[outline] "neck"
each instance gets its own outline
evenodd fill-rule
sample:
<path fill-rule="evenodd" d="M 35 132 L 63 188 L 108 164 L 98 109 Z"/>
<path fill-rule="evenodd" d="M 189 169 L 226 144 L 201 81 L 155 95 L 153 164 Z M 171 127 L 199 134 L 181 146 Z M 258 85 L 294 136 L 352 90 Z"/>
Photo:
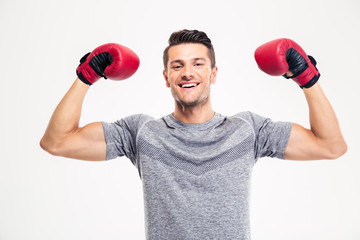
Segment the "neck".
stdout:
<path fill-rule="evenodd" d="M 184 106 L 177 102 L 175 102 L 175 110 L 173 114 L 174 117 L 178 120 L 184 123 L 193 123 L 191 124 L 199 123 L 203 123 L 209 121 L 213 117 L 215 113 L 212 108 L 210 102 L 208 102 L 208 104 L 192 106 Z"/>

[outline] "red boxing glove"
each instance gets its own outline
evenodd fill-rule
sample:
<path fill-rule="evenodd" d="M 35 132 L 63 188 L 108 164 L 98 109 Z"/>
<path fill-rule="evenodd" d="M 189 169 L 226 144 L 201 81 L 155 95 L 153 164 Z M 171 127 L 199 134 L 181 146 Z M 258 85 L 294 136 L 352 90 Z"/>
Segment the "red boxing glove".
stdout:
<path fill-rule="evenodd" d="M 314 58 L 306 55 L 305 51 L 296 43 L 290 39 L 280 38 L 266 43 L 258 47 L 255 52 L 255 59 L 260 69 L 269 75 L 278 76 L 282 75 L 286 78 L 291 78 L 302 88 L 308 88 L 314 85 L 318 80 L 320 76 L 319 72 L 315 66 L 316 62 Z M 290 77 L 286 76 L 286 73 L 290 70 L 293 75 Z"/>
<path fill-rule="evenodd" d="M 126 47 L 119 44 L 113 43 L 110 43 L 99 46 L 90 53 L 88 53 L 80 59 L 80 64 L 77 68 L 76 73 L 80 80 L 89 85 L 91 85 L 102 77 L 106 79 L 108 78 L 112 80 L 123 80 L 130 77 L 135 73 L 139 66 L 139 58 L 133 51 Z"/>

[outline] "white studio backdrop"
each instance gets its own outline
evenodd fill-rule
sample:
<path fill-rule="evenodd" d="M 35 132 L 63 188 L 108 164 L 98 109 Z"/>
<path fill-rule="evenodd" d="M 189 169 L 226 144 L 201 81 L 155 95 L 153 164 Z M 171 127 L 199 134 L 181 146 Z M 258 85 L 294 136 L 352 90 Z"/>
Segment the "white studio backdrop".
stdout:
<path fill-rule="evenodd" d="M 259 160 L 253 171 L 251 205 L 252 236 L 254 240 L 272 239 L 281 240 L 356 240 L 360 240 L 359 143 L 359 82 L 360 2 L 353 0 L 336 1 L 326 0 L 291 1 L 287 0 L 227 1 L 192 0 L 174 1 L 103 0 L 98 1 L 0 0 L 0 50 L 1 54 L 0 119 L 0 240 L 144 239 L 144 219 L 141 183 L 137 171 L 125 157 L 106 162 L 87 162 L 51 156 L 39 147 L 39 142 L 55 107 L 76 78 L 75 71 L 80 58 L 100 44 L 114 42 L 128 46 L 138 54 L 141 60 L 140 68 L 132 78 L 122 82 L 102 81 L 92 86 L 84 102 L 81 125 L 95 121 L 113 121 L 131 114 L 146 113 L 158 118 L 173 111 L 173 99 L 162 78 L 162 53 L 172 32 L 185 28 L 204 30 L 213 41 L 219 69 L 217 81 L 212 87 L 212 102 L 216 111 L 229 115 L 242 111 L 249 110 L 276 120 L 293 121 L 308 127 L 308 110 L 302 91 L 295 83 L 280 77 L 269 77 L 257 68 L 253 55 L 257 46 L 274 38 L 285 37 L 293 39 L 317 59 L 321 84 L 336 112 L 349 147 L 348 152 L 336 161 L 298 162 L 265 158 Z"/>

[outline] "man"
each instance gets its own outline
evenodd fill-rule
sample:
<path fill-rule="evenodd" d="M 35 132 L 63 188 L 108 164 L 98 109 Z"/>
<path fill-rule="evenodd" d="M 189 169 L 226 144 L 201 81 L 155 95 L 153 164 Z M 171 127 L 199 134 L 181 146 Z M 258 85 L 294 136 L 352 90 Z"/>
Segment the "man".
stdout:
<path fill-rule="evenodd" d="M 106 46 L 101 46 L 83 58 L 77 70 L 78 78 L 56 108 L 41 142 L 41 146 L 52 154 L 71 158 L 87 160 L 104 160 L 124 156 L 128 157 L 137 168 L 143 183 L 145 209 L 146 235 L 147 239 L 250 239 L 248 199 L 251 171 L 258 158 L 266 156 L 296 160 L 335 159 L 345 153 L 347 148 L 334 112 L 318 82 L 320 74 L 316 68 L 314 59 L 305 55 L 304 51 L 295 43 L 288 39 L 279 39 L 260 46 L 256 51 L 255 56 L 260 69 L 272 75 L 283 75 L 293 78 L 302 88 L 309 106 L 311 130 L 307 129 L 297 124 L 286 122 L 275 122 L 250 112 L 244 112 L 228 117 L 214 112 L 211 106 L 210 87 L 216 81 L 217 69 L 214 50 L 210 40 L 204 32 L 193 30 L 181 30 L 170 35 L 169 45 L 164 52 L 164 77 L 166 86 L 170 89 L 175 101 L 175 111 L 159 120 L 143 114 L 129 116 L 114 123 L 96 122 L 79 128 L 82 102 L 89 87 L 102 76 L 123 79 L 129 77 L 137 69 L 136 58 L 130 50 L 111 45 L 111 49 L 121 49 L 115 53 Z M 119 54 L 122 55 L 122 63 L 116 63 Z"/>

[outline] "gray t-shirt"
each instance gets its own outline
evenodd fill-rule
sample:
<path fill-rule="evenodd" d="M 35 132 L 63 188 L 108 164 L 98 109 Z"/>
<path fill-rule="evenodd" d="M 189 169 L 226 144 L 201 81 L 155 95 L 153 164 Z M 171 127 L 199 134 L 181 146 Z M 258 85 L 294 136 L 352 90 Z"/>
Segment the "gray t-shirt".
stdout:
<path fill-rule="evenodd" d="M 120 156 L 127 156 L 138 169 L 143 185 L 145 212 L 146 240 L 204 240 L 208 239 L 231 240 L 250 240 L 249 212 L 249 200 L 250 180 L 252 169 L 258 158 L 267 156 L 272 157 L 283 158 L 285 149 L 289 138 L 292 124 L 288 122 L 275 122 L 250 112 L 243 112 L 230 117 L 224 116 L 218 113 L 209 121 L 201 124 L 188 124 L 180 122 L 170 114 L 160 119 L 156 119 L 142 114 L 129 116 L 114 123 L 103 123 L 104 132 L 107 145 L 107 159 L 113 159 Z"/>

